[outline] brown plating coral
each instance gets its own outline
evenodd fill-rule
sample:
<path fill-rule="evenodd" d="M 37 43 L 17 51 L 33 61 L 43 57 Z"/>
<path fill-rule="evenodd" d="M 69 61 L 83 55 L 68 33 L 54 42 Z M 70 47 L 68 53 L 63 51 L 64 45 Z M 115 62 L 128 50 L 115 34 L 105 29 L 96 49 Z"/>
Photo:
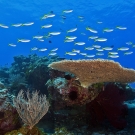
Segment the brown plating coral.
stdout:
<path fill-rule="evenodd" d="M 49 65 L 50 68 L 55 69 L 60 71 L 69 72 L 73 74 L 78 77 L 80 82 L 83 87 L 87 87 L 92 84 L 94 83 L 105 82 L 116 82 L 125 83 L 134 82 L 135 80 L 135 70 L 131 69 L 128 69 L 123 67 L 117 62 L 115 62 L 111 60 L 97 59 L 93 59 L 95 60 L 63 60 L 58 62 L 54 62 L 50 64 Z"/>

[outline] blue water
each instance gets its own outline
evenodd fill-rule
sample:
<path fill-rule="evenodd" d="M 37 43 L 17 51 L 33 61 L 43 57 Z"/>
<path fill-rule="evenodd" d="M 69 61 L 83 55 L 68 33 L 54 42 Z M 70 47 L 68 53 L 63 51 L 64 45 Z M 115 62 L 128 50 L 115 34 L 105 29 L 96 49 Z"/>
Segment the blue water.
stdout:
<path fill-rule="evenodd" d="M 88 36 L 96 35 L 100 37 L 104 37 L 108 39 L 107 42 L 99 42 L 98 44 L 104 47 L 109 46 L 114 46 L 113 51 L 117 51 L 117 48 L 122 47 L 130 47 L 129 51 L 133 51 L 134 53 L 130 55 L 126 55 L 122 52 L 118 53 L 120 57 L 114 60 L 119 62 L 122 66 L 135 69 L 135 46 L 133 49 L 132 45 L 128 45 L 125 43 L 131 41 L 135 44 L 134 32 L 135 32 L 135 0 L 114 0 L 110 1 L 106 0 L 73 0 L 66 1 L 68 0 L 34 0 L 30 1 L 26 0 L 9 0 L 11 1 L 0 0 L 0 24 L 4 24 L 10 27 L 7 29 L 0 27 L 0 65 L 4 65 L 8 63 L 9 66 L 13 61 L 13 57 L 17 55 L 27 55 L 36 53 L 40 56 L 47 56 L 51 49 L 59 48 L 57 52 L 60 57 L 65 57 L 68 59 L 72 58 L 73 59 L 81 59 L 85 58 L 79 55 L 75 56 L 71 56 L 65 55 L 65 52 L 72 51 L 72 49 L 78 49 L 82 52 L 86 52 L 93 55 L 96 51 L 85 51 L 84 48 L 90 46 L 95 43 L 91 40 L 88 41 Z M 67 34 L 70 35 L 77 36 L 76 42 L 80 42 L 81 41 L 86 43 L 85 46 L 75 46 L 74 43 L 64 43 L 65 36 L 67 35 L 66 31 L 70 29 L 76 27 L 79 29 L 75 32 Z M 60 31 L 61 33 L 60 35 L 54 36 L 49 39 L 47 39 L 43 42 L 38 41 L 32 38 L 33 36 L 40 35 L 44 35 L 53 31 Z M 16 28 L 10 25 L 20 23 L 25 23 L 27 22 L 34 22 L 34 25 L 30 26 L 25 26 Z M 39 19 L 45 14 L 48 14 L 51 10 L 56 16 L 53 18 L 48 18 L 44 20 Z M 63 24 L 61 16 L 63 10 L 68 10 L 73 8 L 73 12 L 68 14 L 64 14 L 66 17 Z M 47 52 L 30 51 L 33 46 L 37 46 L 39 48 L 48 48 Z M 24 38 L 32 40 L 28 43 L 19 43 L 16 41 L 20 38 Z M 98 31 L 97 35 L 86 30 L 87 25 Z M 114 31 L 110 33 L 103 33 L 103 28 L 113 28 Z M 54 25 L 48 29 L 41 29 L 42 25 L 48 24 L 48 23 Z M 116 29 L 116 26 L 121 26 L 128 28 L 125 30 L 120 30 Z M 105 56 L 97 56 L 94 58 L 107 58 L 107 51 L 105 51 Z M 13 43 L 17 45 L 16 47 L 7 46 L 9 43 Z M 79 16 L 84 16 L 84 21 L 80 21 Z M 99 21 L 104 22 L 101 24 L 96 23 Z M 52 43 L 47 42 L 51 39 Z M 82 35 L 81 33 L 85 33 L 87 35 Z"/>

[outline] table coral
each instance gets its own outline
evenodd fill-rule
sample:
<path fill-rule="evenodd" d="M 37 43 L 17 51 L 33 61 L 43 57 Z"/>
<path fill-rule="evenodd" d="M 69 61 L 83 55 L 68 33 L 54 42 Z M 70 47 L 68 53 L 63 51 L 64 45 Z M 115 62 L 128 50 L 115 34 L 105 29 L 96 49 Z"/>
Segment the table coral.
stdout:
<path fill-rule="evenodd" d="M 92 59 L 94 60 L 64 60 L 57 62 L 53 62 L 47 66 L 53 69 L 65 72 L 69 72 L 73 74 L 77 77 L 78 77 L 80 82 L 83 87 L 87 87 L 92 84 L 94 83 L 109 82 L 119 82 L 124 83 L 135 82 L 135 70 L 131 69 L 128 69 L 123 67 L 117 62 L 115 62 L 111 60 L 97 59 Z"/>

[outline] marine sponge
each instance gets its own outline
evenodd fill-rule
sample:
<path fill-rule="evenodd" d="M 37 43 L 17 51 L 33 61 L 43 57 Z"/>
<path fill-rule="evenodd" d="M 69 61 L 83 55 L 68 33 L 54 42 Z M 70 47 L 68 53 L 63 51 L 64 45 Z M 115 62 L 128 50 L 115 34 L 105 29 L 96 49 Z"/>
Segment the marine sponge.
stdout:
<path fill-rule="evenodd" d="M 64 60 L 57 62 L 53 62 L 47 66 L 53 69 L 59 70 L 60 71 L 69 72 L 73 74 L 78 77 L 80 82 L 83 87 L 87 87 L 92 84 L 94 83 L 105 82 L 115 82 L 126 83 L 135 82 L 135 70 L 131 69 L 129 69 L 122 67 L 119 63 L 112 60 L 96 59 L 92 59 L 94 60 Z"/>

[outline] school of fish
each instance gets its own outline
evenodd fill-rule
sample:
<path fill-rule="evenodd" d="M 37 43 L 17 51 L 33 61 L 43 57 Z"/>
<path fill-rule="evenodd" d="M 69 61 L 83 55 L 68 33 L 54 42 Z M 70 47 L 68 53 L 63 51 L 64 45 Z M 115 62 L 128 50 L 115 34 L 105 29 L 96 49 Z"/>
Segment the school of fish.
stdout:
<path fill-rule="evenodd" d="M 88 42 L 93 41 L 94 41 L 94 45 L 92 42 L 88 47 L 88 43 L 85 41 L 79 40 L 78 36 L 74 35 L 73 37 L 73 35 L 77 30 L 78 32 L 79 27 L 75 26 L 75 27 L 68 29 L 65 31 L 66 35 L 64 40 L 63 41 L 63 45 L 73 45 L 72 50 L 67 52 L 68 51 L 63 50 L 64 55 L 69 55 L 73 57 L 76 56 L 83 56 L 83 59 L 88 58 L 92 58 L 97 57 L 99 58 L 104 55 L 107 54 L 107 59 L 111 58 L 113 58 L 111 59 L 120 57 L 119 52 L 123 52 L 124 55 L 129 55 L 133 54 L 133 51 L 129 51 L 131 47 L 135 48 L 135 43 L 134 45 L 131 41 L 127 41 L 124 46 L 118 47 L 115 46 L 115 50 L 113 45 L 104 46 L 101 44 L 104 43 L 105 43 L 109 40 L 105 37 L 100 37 L 98 33 L 99 33 L 99 31 L 89 26 L 88 25 L 85 29 L 85 31 L 89 31 L 89 35 L 87 36 L 88 35 L 84 32 L 80 32 L 80 35 L 89 37 L 88 38 Z M 19 44 L 19 42 L 26 44 L 29 42 L 33 41 L 31 40 L 36 40 L 40 42 L 44 42 L 45 40 L 50 39 L 49 44 L 55 35 L 55 37 L 56 37 L 64 33 L 60 30 L 61 31 L 50 31 L 49 28 L 53 27 L 53 24 L 52 23 L 48 24 L 43 24 L 45 25 L 41 26 L 41 30 L 43 29 L 47 29 L 48 33 L 45 35 L 35 35 L 30 39 L 17 38 L 17 43 L 9 43 L 8 45 L 11 47 L 17 47 L 17 44 Z M 34 46 L 29 50 L 32 51 L 44 52 L 48 51 L 47 55 L 49 56 L 53 56 L 58 55 L 57 51 L 59 48 L 60 47 L 56 46 L 52 49 L 50 50 L 49 51 L 47 47 L 41 48 L 37 47 L 39 46 Z M 24 23 L 19 23 L 13 24 L 10 26 L 8 26 L 4 24 L 0 24 L 0 28 L 4 28 L 7 29 L 11 27 L 23 27 L 27 26 L 29 27 L 35 24 L 34 22 L 28 22 Z M 102 29 L 103 34 L 104 33 L 108 33 L 112 32 L 116 30 L 120 30 L 122 31 L 127 30 L 127 27 L 123 26 L 116 26 L 113 28 L 106 28 Z M 72 12 L 75 12 L 71 9 L 69 10 L 64 10 L 62 11 L 62 15 L 60 15 L 62 21 L 60 22 L 64 23 L 65 19 L 67 18 L 66 14 L 72 14 Z M 47 13 L 49 14 L 45 14 L 39 19 L 41 20 L 45 20 L 49 18 L 53 18 L 52 19 L 57 15 L 52 12 Z M 78 16 L 79 21 L 83 22 L 85 17 L 83 16 Z M 102 25 L 103 22 L 99 21 L 96 21 L 97 25 Z M 80 49 L 78 49 L 79 45 L 80 47 Z M 70 33 L 73 33 L 71 36 Z M 82 48 L 83 46 L 83 50 Z"/>

